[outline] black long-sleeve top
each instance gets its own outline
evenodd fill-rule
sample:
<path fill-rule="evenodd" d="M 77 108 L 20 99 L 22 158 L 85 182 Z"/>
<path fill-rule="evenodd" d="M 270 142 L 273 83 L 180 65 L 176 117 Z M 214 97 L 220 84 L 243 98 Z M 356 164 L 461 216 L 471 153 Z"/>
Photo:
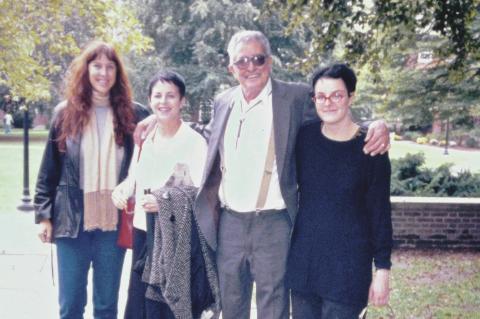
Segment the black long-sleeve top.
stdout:
<path fill-rule="evenodd" d="M 360 132 L 350 140 L 342 142 L 330 140 L 321 133 L 320 123 L 316 122 L 303 127 L 298 134 L 296 148 L 297 173 L 299 188 L 299 211 L 294 227 L 287 268 L 287 284 L 292 290 L 312 294 L 331 301 L 354 305 L 366 305 L 368 298 L 368 291 L 372 276 L 372 260 L 377 268 L 389 269 L 391 265 L 390 259 L 392 243 L 392 232 L 390 198 L 390 162 L 387 154 L 374 156 L 363 154 L 365 133 Z"/>

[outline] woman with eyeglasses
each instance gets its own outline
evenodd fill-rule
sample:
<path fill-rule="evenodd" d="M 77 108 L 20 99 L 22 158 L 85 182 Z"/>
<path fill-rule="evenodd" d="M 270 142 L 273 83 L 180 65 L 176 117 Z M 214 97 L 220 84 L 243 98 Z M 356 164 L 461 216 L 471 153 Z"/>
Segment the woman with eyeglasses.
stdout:
<path fill-rule="evenodd" d="M 297 138 L 296 150 L 297 174 L 299 189 L 299 210 L 294 227 L 288 260 L 286 280 L 292 295 L 292 313 L 294 319 L 325 318 L 357 318 L 368 302 L 376 306 L 387 305 L 389 297 L 389 270 L 391 266 L 392 230 L 390 204 L 390 165 L 388 154 L 373 156 L 367 155 L 362 151 L 366 134 L 351 118 L 350 107 L 354 100 L 356 83 L 354 71 L 344 64 L 336 64 L 316 72 L 312 79 L 313 99 L 321 122 L 314 122 L 301 128 Z M 372 261 L 375 267 L 374 275 L 372 280 Z"/>
<path fill-rule="evenodd" d="M 60 318 L 82 318 L 87 301 L 87 280 L 90 266 L 93 272 L 93 318 L 116 318 L 120 282 L 125 250 L 117 246 L 119 213 L 111 200 L 111 194 L 116 185 L 126 177 L 134 146 L 132 134 L 137 120 L 144 118 L 149 112 L 138 105 L 133 105 L 131 90 L 124 66 L 114 47 L 101 41 L 93 41 L 72 61 L 67 75 L 65 95 L 66 99 L 56 107 L 36 185 L 35 204 L 35 220 L 40 226 L 39 238 L 43 242 L 55 242 L 57 250 L 59 289 Z"/>

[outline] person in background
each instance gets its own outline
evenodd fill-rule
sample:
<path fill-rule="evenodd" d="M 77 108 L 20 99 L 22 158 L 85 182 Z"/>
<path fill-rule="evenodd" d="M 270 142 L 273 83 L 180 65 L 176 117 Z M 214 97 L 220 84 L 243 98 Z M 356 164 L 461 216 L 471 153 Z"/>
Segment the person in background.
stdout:
<path fill-rule="evenodd" d="M 287 266 L 286 283 L 291 290 L 292 302 L 292 314 L 294 319 L 317 319 L 321 318 L 356 319 L 369 300 L 375 307 L 388 304 L 389 292 L 389 270 L 391 266 L 392 232 L 390 197 L 390 165 L 388 154 L 369 156 L 362 151 L 365 145 L 365 131 L 351 119 L 350 108 L 355 96 L 356 77 L 352 69 L 343 64 L 335 64 L 315 72 L 312 79 L 313 97 L 320 120 L 302 127 L 297 137 L 296 150 L 296 162 L 299 191 L 299 210 L 294 226 Z M 376 269 L 372 281 L 372 260 Z"/>
<path fill-rule="evenodd" d="M 13 123 L 13 119 L 12 115 L 8 112 L 7 112 L 4 117 L 4 130 L 5 134 L 10 134 L 11 132 L 12 125 Z"/>
<path fill-rule="evenodd" d="M 36 223 L 40 224 L 39 238 L 43 242 L 54 242 L 57 248 L 60 318 L 65 319 L 82 318 L 87 301 L 87 281 L 89 269 L 93 268 L 93 318 L 116 318 L 120 282 L 125 250 L 117 246 L 119 213 L 111 200 L 111 194 L 116 185 L 126 177 L 134 147 L 132 135 L 136 122 L 147 115 L 148 111 L 132 103 L 132 94 L 124 66 L 117 52 L 110 44 L 98 40 L 89 43 L 72 62 L 67 73 L 65 100 L 56 107 L 37 180 L 34 201 Z"/>
<path fill-rule="evenodd" d="M 135 160 L 131 162 L 128 178 L 114 189 L 112 196 L 113 203 L 120 209 L 126 208 L 128 197 L 134 195 L 136 199 L 134 221 L 134 241 L 132 255 L 132 263 L 125 319 L 153 318 L 174 319 L 174 314 L 166 300 L 158 301 L 146 298 L 147 284 L 142 279 L 143 270 L 139 265 L 151 249 L 147 249 L 147 239 L 153 236 L 151 227 L 147 227 L 146 212 L 163 214 L 158 208 L 157 201 L 153 195 L 145 194 L 145 190 L 153 191 L 162 188 L 174 173 L 178 164 L 188 171 L 191 186 L 198 187 L 202 177 L 206 156 L 207 145 L 205 139 L 181 120 L 181 110 L 185 102 L 185 93 L 186 89 L 184 80 L 178 73 L 171 71 L 161 71 L 152 78 L 148 87 L 149 104 L 155 115 L 155 125 L 146 137 L 141 147 L 136 147 L 134 154 Z"/>

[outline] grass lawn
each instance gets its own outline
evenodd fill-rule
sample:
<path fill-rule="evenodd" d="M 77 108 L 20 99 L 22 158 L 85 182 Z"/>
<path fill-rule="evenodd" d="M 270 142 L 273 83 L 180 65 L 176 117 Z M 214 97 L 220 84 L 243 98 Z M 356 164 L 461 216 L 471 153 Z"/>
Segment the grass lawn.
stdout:
<path fill-rule="evenodd" d="M 41 136 L 46 138 L 48 134 L 48 130 L 45 129 L 37 130 L 30 129 L 29 131 L 29 135 L 30 137 Z M 9 135 L 18 136 L 22 136 L 23 138 L 23 128 L 13 128 L 11 134 Z"/>
<path fill-rule="evenodd" d="M 456 171 L 464 170 L 468 170 L 472 172 L 480 173 L 480 150 L 463 150 L 448 148 L 448 155 L 444 155 L 444 147 L 440 147 L 427 145 L 422 145 L 407 141 L 392 141 L 392 145 L 389 154 L 391 159 L 403 157 L 408 153 L 414 154 L 423 152 L 425 156 L 425 165 L 430 168 L 435 168 L 445 163 L 453 163 L 454 165 L 452 169 Z"/>
<path fill-rule="evenodd" d="M 0 213 L 11 212 L 15 211 L 21 200 L 23 192 L 23 146 L 21 142 L 0 142 L 0 152 L 1 156 L 0 161 Z M 29 155 L 30 161 L 30 193 L 33 200 L 35 182 L 44 148 L 46 142 L 30 142 Z"/>
<path fill-rule="evenodd" d="M 480 308 L 480 253 L 468 252 L 402 250 L 395 250 L 393 256 L 391 305 L 395 313 L 395 318 L 479 318 Z M 23 179 L 23 150 L 21 142 L 0 142 L 0 203 L 0 213 L 14 213 L 22 197 Z M 462 167 L 478 169 L 480 152 L 457 153 L 451 150 L 451 155 L 444 156 L 442 149 L 419 146 L 405 142 L 393 142 L 391 153 L 392 158 L 399 157 L 408 152 L 425 151 L 429 166 L 439 165 L 443 160 L 454 160 L 460 162 Z M 32 198 L 34 193 L 34 186 L 45 142 L 30 142 L 30 190 Z M 384 308 L 371 308 L 369 312 L 369 318 L 389 318 Z"/>
<path fill-rule="evenodd" d="M 392 259 L 393 266 L 391 273 L 391 293 L 390 304 L 395 314 L 395 318 L 436 318 L 461 318 L 476 319 L 480 318 L 480 253 L 430 250 L 395 250 Z M 389 318 L 386 308 L 372 308 L 367 318 Z"/>

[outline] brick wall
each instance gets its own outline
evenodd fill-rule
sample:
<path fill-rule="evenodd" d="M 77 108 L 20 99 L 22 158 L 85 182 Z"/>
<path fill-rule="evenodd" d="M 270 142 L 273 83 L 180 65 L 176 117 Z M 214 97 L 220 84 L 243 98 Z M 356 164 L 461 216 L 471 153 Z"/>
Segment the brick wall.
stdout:
<path fill-rule="evenodd" d="M 408 248 L 406 247 L 425 248 L 472 248 L 480 250 L 480 198 L 444 198 L 422 197 L 392 197 L 392 218 L 395 247 Z"/>

